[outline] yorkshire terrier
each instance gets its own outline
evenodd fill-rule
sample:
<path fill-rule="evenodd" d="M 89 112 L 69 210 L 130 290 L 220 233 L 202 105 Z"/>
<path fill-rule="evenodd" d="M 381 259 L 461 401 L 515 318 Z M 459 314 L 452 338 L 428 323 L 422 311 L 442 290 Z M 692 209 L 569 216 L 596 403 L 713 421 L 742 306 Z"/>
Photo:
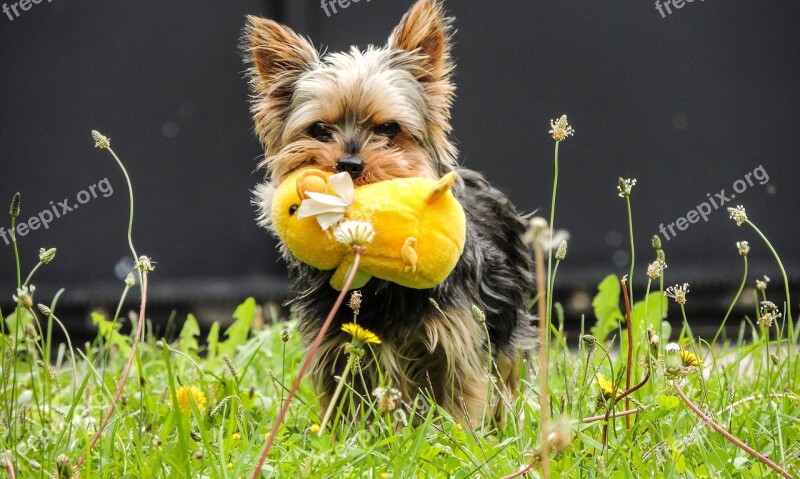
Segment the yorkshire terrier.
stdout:
<path fill-rule="evenodd" d="M 451 275 L 441 285 L 423 291 L 372 278 L 361 290 L 364 303 L 356 319 L 360 325 L 376 333 L 383 342 L 361 361 L 364 381 L 354 381 L 353 387 L 366 396 L 377 386 L 393 386 L 409 401 L 429 397 L 461 423 L 477 423 L 487 407 L 495 408 L 491 413 L 499 415 L 504 403 L 490 389 L 509 395 L 517 391 L 522 348 L 532 336 L 532 319 L 526 307 L 532 293 L 532 267 L 529 250 L 522 240 L 526 223 L 505 195 L 492 187 L 480 174 L 457 165 L 457 149 L 451 141 L 450 111 L 456 88 L 452 82 L 451 35 L 452 19 L 446 16 L 441 0 L 419 0 L 404 16 L 384 47 L 352 48 L 346 52 L 320 54 L 311 43 L 287 27 L 267 19 L 249 17 L 244 38 L 252 96 L 251 108 L 257 133 L 265 149 L 266 181 L 255 189 L 260 223 L 269 229 L 271 200 L 275 187 L 296 169 L 311 166 L 332 172 L 347 172 L 357 185 L 404 177 L 438 178 L 453 170 L 460 178 L 453 191 L 466 212 L 467 228 L 463 254 Z M 320 271 L 298 261 L 284 246 L 280 249 L 288 264 L 291 294 L 290 305 L 305 343 L 310 345 L 339 294 L 328 284 L 333 271 Z M 340 325 L 353 320 L 352 312 L 341 309 L 314 360 L 311 374 L 326 406 L 336 386 L 336 377 L 345 363 L 341 345 L 348 340 Z M 493 370 L 487 370 L 491 354 Z"/>

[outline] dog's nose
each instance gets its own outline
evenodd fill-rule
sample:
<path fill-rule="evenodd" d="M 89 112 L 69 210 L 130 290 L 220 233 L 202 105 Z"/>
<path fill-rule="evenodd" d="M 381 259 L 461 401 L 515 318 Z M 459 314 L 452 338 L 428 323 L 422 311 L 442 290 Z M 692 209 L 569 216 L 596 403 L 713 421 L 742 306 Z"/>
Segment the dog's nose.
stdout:
<path fill-rule="evenodd" d="M 336 168 L 337 172 L 346 172 L 350 175 L 352 179 L 356 179 L 360 176 L 364 169 L 364 163 L 362 159 L 352 156 L 347 156 L 338 159 L 336 163 Z"/>

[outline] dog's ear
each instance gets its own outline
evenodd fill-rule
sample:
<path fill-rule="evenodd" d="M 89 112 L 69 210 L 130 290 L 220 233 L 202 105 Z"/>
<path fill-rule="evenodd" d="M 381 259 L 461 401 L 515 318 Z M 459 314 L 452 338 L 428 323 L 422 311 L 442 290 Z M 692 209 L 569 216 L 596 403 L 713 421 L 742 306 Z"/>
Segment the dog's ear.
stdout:
<path fill-rule="evenodd" d="M 289 28 L 271 20 L 248 15 L 244 35 L 245 49 L 250 55 L 253 67 L 251 73 L 251 78 L 260 81 L 262 86 L 267 87 L 281 77 L 290 74 L 305 71 L 318 59 L 318 55 L 312 44 Z"/>
<path fill-rule="evenodd" d="M 268 154 L 274 154 L 280 147 L 280 139 L 285 118 L 290 107 L 293 94 L 301 74 L 312 68 L 319 58 L 318 54 L 313 45 L 290 29 L 270 20 L 252 16 L 248 16 L 243 38 L 243 49 L 251 66 L 249 70 L 250 83 L 252 92 L 251 107 L 257 133 Z"/>
<path fill-rule="evenodd" d="M 452 19 L 446 16 L 440 0 L 419 0 L 405 15 L 398 26 L 394 30 L 389 39 L 389 47 L 417 55 L 416 61 L 418 69 L 414 72 L 420 82 L 433 82 L 446 79 L 453 67 L 450 59 L 451 41 L 451 29 Z"/>

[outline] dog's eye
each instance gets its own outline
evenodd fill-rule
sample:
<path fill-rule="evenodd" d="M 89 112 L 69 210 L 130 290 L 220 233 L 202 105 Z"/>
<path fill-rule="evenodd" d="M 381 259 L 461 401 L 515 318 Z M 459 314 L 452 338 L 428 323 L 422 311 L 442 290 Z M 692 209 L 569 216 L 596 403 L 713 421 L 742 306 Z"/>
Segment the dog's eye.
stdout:
<path fill-rule="evenodd" d="M 376 134 L 388 137 L 389 139 L 393 138 L 399 134 L 401 129 L 399 123 L 391 121 L 376 126 L 373 131 Z"/>
<path fill-rule="evenodd" d="M 291 205 L 289 209 L 289 212 L 290 216 L 294 215 L 298 209 L 299 207 L 299 205 Z"/>
<path fill-rule="evenodd" d="M 330 126 L 325 124 L 321 122 L 316 122 L 309 127 L 308 134 L 314 139 L 319 141 L 326 142 L 332 140 L 332 130 Z"/>

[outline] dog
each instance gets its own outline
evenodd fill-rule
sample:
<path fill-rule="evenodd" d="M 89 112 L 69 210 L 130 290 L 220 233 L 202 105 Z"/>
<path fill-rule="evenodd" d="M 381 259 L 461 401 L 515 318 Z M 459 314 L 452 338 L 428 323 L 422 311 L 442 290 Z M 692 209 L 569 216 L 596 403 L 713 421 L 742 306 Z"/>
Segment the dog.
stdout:
<path fill-rule="evenodd" d="M 292 172 L 305 166 L 350 174 L 356 186 L 405 176 L 437 179 L 454 170 L 460 178 L 453 191 L 465 211 L 467 224 L 464 251 L 453 272 L 442 284 L 427 290 L 412 289 L 374 278 L 360 290 L 363 300 L 357 323 L 378 335 L 383 342 L 361 360 L 362 381 L 353 381 L 352 387 L 365 396 L 378 386 L 392 386 L 409 402 L 420 397 L 432 400 L 461 423 L 477 423 L 489 405 L 499 418 L 504 403 L 492 389 L 508 397 L 517 391 L 522 350 L 533 336 L 533 319 L 527 309 L 533 286 L 531 253 L 522 239 L 527 223 L 504 194 L 492 187 L 482 175 L 458 165 L 456 148 L 451 139 L 450 111 L 455 92 L 451 54 L 452 19 L 446 14 L 441 0 L 418 0 L 391 33 L 387 45 L 321 55 L 311 43 L 287 27 L 268 19 L 248 17 L 243 42 L 251 90 L 251 109 L 257 134 L 265 150 L 266 181 L 254 190 L 260 225 L 270 228 L 270 204 L 275 187 Z M 295 259 L 285 246 L 280 248 L 288 266 L 291 299 L 289 304 L 305 344 L 310 346 L 339 294 L 328 284 L 333 272 L 317 270 Z M 310 372 L 325 407 L 337 385 L 336 377 L 344 364 L 342 344 L 350 338 L 339 329 L 343 323 L 353 321 L 353 312 L 341 309 L 314 358 Z"/>

